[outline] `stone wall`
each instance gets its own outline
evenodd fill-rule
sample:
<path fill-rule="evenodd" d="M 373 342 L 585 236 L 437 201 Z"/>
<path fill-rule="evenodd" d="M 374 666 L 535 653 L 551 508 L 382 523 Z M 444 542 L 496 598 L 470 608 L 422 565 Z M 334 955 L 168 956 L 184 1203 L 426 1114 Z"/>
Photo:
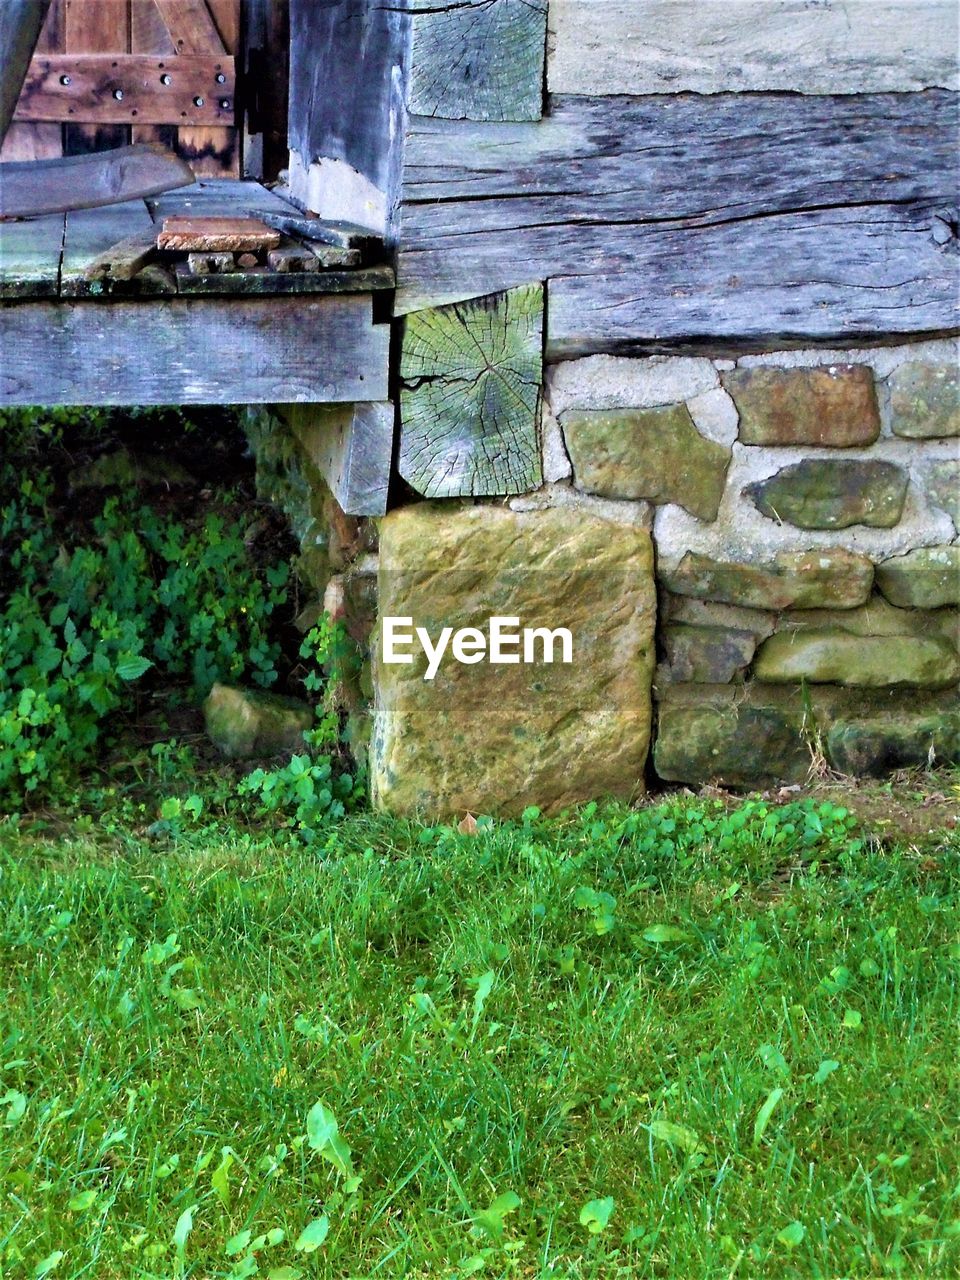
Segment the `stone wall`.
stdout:
<path fill-rule="evenodd" d="M 256 419 L 262 493 L 287 509 L 302 544 L 301 572 L 312 598 L 303 612 L 305 626 L 324 608 L 345 622 L 367 659 L 361 680 L 347 695 L 351 737 L 360 749 L 371 734 L 371 782 L 376 803 L 403 813 L 518 812 L 531 803 L 548 810 L 602 795 L 635 796 L 651 780 L 750 787 L 803 781 L 814 764 L 857 776 L 960 759 L 960 418 L 956 342 L 943 340 L 871 349 L 786 351 L 732 358 L 670 356 L 636 359 L 599 356 L 549 366 L 545 376 L 539 437 L 544 486 L 503 499 L 425 501 L 408 491 L 383 520 L 356 519 L 343 513 L 293 433 L 275 419 Z M 570 628 L 577 640 L 574 663 L 533 666 L 447 663 L 428 681 L 422 651 L 407 665 L 385 665 L 375 620 L 379 592 L 379 616 L 409 617 L 435 636 L 443 626 L 483 628 L 491 616 L 517 616 L 523 625 Z"/>
<path fill-rule="evenodd" d="M 665 780 L 753 785 L 802 779 L 818 755 L 839 771 L 857 774 L 960 758 L 958 611 L 960 603 L 960 411 L 956 343 L 941 341 L 871 349 L 788 351 L 726 359 L 661 357 L 639 360 L 596 357 L 555 366 L 548 375 L 547 439 L 553 459 L 565 446 L 573 488 L 608 498 L 653 504 L 659 602 L 654 769 Z"/>

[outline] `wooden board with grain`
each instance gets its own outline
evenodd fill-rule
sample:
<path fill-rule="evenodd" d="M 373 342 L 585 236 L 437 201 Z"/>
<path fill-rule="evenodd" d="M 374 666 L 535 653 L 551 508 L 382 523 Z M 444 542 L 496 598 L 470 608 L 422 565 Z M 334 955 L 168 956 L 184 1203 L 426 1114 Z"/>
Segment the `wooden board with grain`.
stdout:
<path fill-rule="evenodd" d="M 290 102 L 289 115 L 290 181 L 299 204 L 323 217 L 350 220 L 392 238 L 395 228 L 396 196 L 399 188 L 405 108 L 405 81 L 409 40 L 409 18 L 404 5 L 372 0 L 290 0 Z"/>
<path fill-rule="evenodd" d="M 234 113 L 235 75 L 233 58 L 187 55 L 175 58 L 128 54 L 100 54 L 43 55 L 33 58 L 17 111 L 18 120 L 68 122 L 95 114 L 102 124 L 163 124 L 177 118 L 186 125 L 216 126 L 232 124 Z"/>
<path fill-rule="evenodd" d="M 655 342 L 769 337 L 923 332 L 954 327 L 958 256 L 930 240 L 933 210 L 957 205 L 955 147 L 958 95 L 942 90 L 917 94 L 823 98 L 753 93 L 742 97 L 554 98 L 550 116 L 532 124 L 481 124 L 413 118 L 407 136 L 402 208 L 403 241 L 398 259 L 398 311 L 405 312 L 512 287 L 532 279 L 551 280 L 547 343 L 549 353 L 641 348 Z"/>
<path fill-rule="evenodd" d="M 51 404 L 84 405 L 333 402 L 387 398 L 389 327 L 372 325 L 369 294 L 315 298 L 234 299 L 227 308 L 220 300 L 168 298 L 155 302 L 36 301 L 3 304 L 0 314 L 4 356 L 0 366 L 0 405 Z"/>
<path fill-rule="evenodd" d="M 104 283 L 114 265 L 128 282 L 136 272 L 157 251 L 154 243 L 151 256 L 148 238 L 152 233 L 155 242 L 155 230 L 144 202 L 141 198 L 100 209 L 74 211 L 67 214 L 61 268 L 60 292 L 63 297 L 100 296 L 112 287 Z M 139 241 L 139 250 L 131 256 L 129 251 L 133 238 Z"/>

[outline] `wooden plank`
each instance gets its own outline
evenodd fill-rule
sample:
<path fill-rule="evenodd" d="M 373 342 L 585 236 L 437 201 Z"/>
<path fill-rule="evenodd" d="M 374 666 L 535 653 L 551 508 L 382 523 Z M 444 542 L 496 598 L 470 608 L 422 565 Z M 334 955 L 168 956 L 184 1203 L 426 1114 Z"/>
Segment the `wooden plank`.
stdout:
<path fill-rule="evenodd" d="M 177 57 L 127 54 L 65 54 L 33 58 L 16 113 L 19 121 L 69 121 L 73 119 L 103 123 L 168 124 L 181 121 L 186 124 L 213 125 L 234 120 L 235 70 L 233 58 L 187 55 Z"/>
<path fill-rule="evenodd" d="M 290 183 L 298 203 L 325 218 L 349 220 L 394 238 L 405 113 L 405 81 L 410 21 L 402 5 L 385 4 L 380 0 L 334 0 L 320 5 L 314 0 L 290 0 Z"/>
<path fill-rule="evenodd" d="M 388 266 L 378 266 L 346 271 L 329 270 L 317 272 L 280 273 L 263 267 L 241 270 L 228 274 L 194 274 L 183 264 L 177 264 L 176 271 L 179 293 L 186 295 L 218 295 L 223 297 L 253 295 L 278 295 L 291 294 L 306 295 L 344 293 L 370 293 L 394 289 L 395 281 L 393 270 Z"/>
<path fill-rule="evenodd" d="M 783 216 L 740 224 L 691 230 L 666 229 L 648 239 L 646 250 L 639 246 L 628 271 L 595 275 L 566 275 L 550 279 L 547 354 L 551 360 L 602 351 L 623 354 L 674 349 L 680 344 L 699 345 L 733 341 L 739 350 L 806 343 L 853 345 L 887 335 L 932 335 L 960 329 L 960 258 L 938 247 L 931 236 L 932 211 L 891 205 Z"/>
<path fill-rule="evenodd" d="M 586 95 L 741 92 L 766 90 L 837 94 L 918 90 L 929 87 L 957 88 L 958 8 L 954 0 L 819 0 L 814 4 L 785 0 L 607 0 L 550 0 L 550 52 L 547 84 L 551 93 Z"/>
<path fill-rule="evenodd" d="M 672 276 L 685 276 L 671 296 L 672 328 L 696 337 L 702 318 L 687 298 L 691 289 L 717 295 L 712 333 L 736 338 L 733 320 L 723 326 L 724 297 L 742 277 L 770 272 L 772 303 L 790 304 L 776 282 L 786 269 L 779 244 L 781 219 L 807 220 L 820 247 L 814 260 L 835 286 L 831 319 L 838 335 L 846 331 L 843 301 L 861 287 L 845 272 L 847 225 L 858 226 L 859 210 L 903 204 L 915 220 L 880 218 L 882 235 L 860 235 L 858 279 L 874 289 L 877 332 L 912 332 L 928 327 L 932 309 L 941 315 L 935 328 L 953 325 L 953 312 L 941 300 L 955 284 L 958 258 L 946 252 L 931 256 L 917 228 L 932 206 L 955 206 L 957 94 L 933 91 L 919 94 L 854 97 L 747 96 L 553 100 L 551 116 L 536 124 L 485 124 L 413 120 L 407 140 L 402 212 L 404 236 L 398 259 L 397 310 L 405 312 L 514 286 L 529 279 L 583 277 L 577 296 L 589 297 L 591 278 L 603 277 L 642 311 L 646 299 L 661 299 Z M 716 277 L 699 270 L 700 250 L 708 227 L 724 228 L 726 261 L 716 255 Z M 912 250 L 923 264 L 923 280 L 935 305 L 925 302 L 901 266 Z M 602 299 L 598 294 L 589 349 L 604 349 Z M 772 309 L 765 314 L 772 333 L 784 330 L 788 317 Z M 651 261 L 669 263 L 672 253 L 680 257 L 663 276 L 650 270 Z"/>
<path fill-rule="evenodd" d="M 0 162 L 15 161 L 31 161 L 54 158 L 63 154 L 63 128 L 57 124 L 36 124 L 20 123 L 15 120 L 8 130 L 0 149 Z M 63 47 L 64 13 L 64 0 L 52 0 L 36 46 L 36 53 L 49 53 L 56 52 Z"/>
<path fill-rule="evenodd" d="M 245 59 L 244 83 L 249 90 L 244 97 L 245 113 L 243 151 L 243 175 L 268 180 L 275 178 L 287 167 L 289 156 L 288 130 L 290 33 L 288 0 L 246 0 L 244 7 L 245 35 L 243 52 Z"/>
<path fill-rule="evenodd" d="M 331 406 L 297 405 L 277 406 L 306 455 L 323 477 L 341 508 L 347 515 L 376 517 L 386 514 L 394 437 L 395 409 L 392 403 L 366 402 Z"/>
<path fill-rule="evenodd" d="M 521 493 L 540 486 L 542 477 L 537 430 L 538 426 L 542 364 L 543 288 L 535 285 L 409 316 L 405 324 L 400 365 L 401 389 L 400 474 L 425 497 L 488 496 Z"/>
<path fill-rule="evenodd" d="M 239 37 L 239 0 L 155 0 L 180 54 L 208 53 L 222 56 L 236 51 Z M 178 129 L 178 150 L 198 173 L 213 175 L 240 175 L 239 130 L 235 128 L 189 126 Z M 226 94 L 222 100 L 229 103 L 230 125 L 236 125 L 235 100 L 233 94 Z"/>
<path fill-rule="evenodd" d="M 409 110 L 415 114 L 439 118 L 484 121 L 536 121 L 542 116 L 547 15 L 547 0 L 465 0 L 460 4 L 439 6 L 432 0 L 412 0 L 412 44 L 409 87 Z"/>
<path fill-rule="evenodd" d="M 57 294 L 61 253 L 64 234 L 64 214 L 54 214 L 21 222 L 0 222 L 0 298 L 6 299 L 27 296 L 53 296 Z"/>
<path fill-rule="evenodd" d="M 117 245 L 137 236 L 142 244 L 146 235 L 153 233 L 155 250 L 155 230 L 143 200 L 133 200 L 101 209 L 76 211 L 67 214 L 61 267 L 60 288 L 61 295 L 67 297 L 98 296 L 109 290 L 104 281 L 107 266 L 117 260 Z M 129 280 L 134 272 L 125 277 Z"/>
<path fill-rule="evenodd" d="M 129 53 L 130 41 L 129 0 L 65 0 L 65 32 L 64 53 Z M 99 124 L 69 123 L 64 125 L 64 154 L 72 155 L 120 147 L 130 143 L 130 130 L 127 124 Z"/>
<path fill-rule="evenodd" d="M 47 15 L 50 0 L 5 0 L 0 7 L 0 143 L 2 143 L 12 119 L 31 60 Z"/>
<path fill-rule="evenodd" d="M 141 144 L 104 153 L 82 155 L 32 164 L 18 163 L 4 165 L 0 185 L 0 217 L 6 218 L 102 206 L 159 193 L 192 182 L 193 175 L 184 163 L 174 156 L 161 153 Z"/>
<path fill-rule="evenodd" d="M 155 0 L 160 15 L 172 38 L 176 49 L 179 53 L 226 54 L 228 51 L 205 0 Z"/>
<path fill-rule="evenodd" d="M 227 309 L 218 300 L 169 298 L 159 302 L 112 301 L 108 304 L 86 301 L 7 303 L 0 311 L 4 358 L 0 368 L 0 404 L 200 404 L 209 403 L 332 402 L 387 398 L 389 327 L 372 325 L 370 295 L 307 298 L 235 299 Z"/>
<path fill-rule="evenodd" d="M 297 215 L 297 208 L 257 182 L 218 178 L 204 178 L 192 184 L 163 194 L 148 202 L 156 221 L 175 216 L 251 216 L 264 219 L 266 214 Z"/>
<path fill-rule="evenodd" d="M 352 223 L 303 217 L 292 205 L 289 214 L 275 213 L 268 210 L 261 210 L 259 216 L 269 225 L 305 241 L 350 250 L 356 250 L 365 255 L 376 253 L 382 255 L 385 247 L 382 238 L 371 235 L 369 230 Z"/>

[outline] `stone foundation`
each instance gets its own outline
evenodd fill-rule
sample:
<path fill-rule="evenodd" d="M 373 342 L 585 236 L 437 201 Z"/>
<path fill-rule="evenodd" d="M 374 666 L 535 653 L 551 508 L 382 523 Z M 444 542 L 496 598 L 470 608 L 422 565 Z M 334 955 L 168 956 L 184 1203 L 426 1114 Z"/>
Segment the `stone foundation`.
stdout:
<path fill-rule="evenodd" d="M 379 522 L 348 518 L 301 459 L 277 488 L 304 539 L 303 562 L 318 595 L 349 616 L 356 640 L 376 656 L 372 571 L 378 566 L 379 616 L 406 616 L 429 628 L 476 626 L 494 614 L 520 617 L 523 626 L 569 627 L 577 639 L 577 661 L 569 666 L 447 665 L 427 682 L 421 665 L 387 666 L 375 660 L 367 687 L 375 692 L 371 760 L 375 801 L 396 811 L 447 814 L 467 809 L 510 814 L 532 803 L 549 810 L 603 795 L 635 796 L 647 779 L 750 787 L 803 780 L 814 763 L 857 775 L 960 759 L 960 537 L 960 413 L 956 342 L 944 340 L 871 349 L 789 351 L 730 358 L 600 356 L 557 364 L 546 370 L 540 432 L 543 488 L 503 500 L 423 502 L 410 498 Z"/>

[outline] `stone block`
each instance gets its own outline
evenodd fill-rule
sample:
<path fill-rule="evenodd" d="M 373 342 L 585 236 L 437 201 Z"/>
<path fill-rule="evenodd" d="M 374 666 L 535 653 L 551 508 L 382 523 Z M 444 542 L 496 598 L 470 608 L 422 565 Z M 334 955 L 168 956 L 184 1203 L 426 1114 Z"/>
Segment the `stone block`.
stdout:
<path fill-rule="evenodd" d="M 876 566 L 876 585 L 890 603 L 901 608 L 928 609 L 960 605 L 960 545 L 954 544 L 934 547 L 919 548 L 904 555 L 889 559 Z"/>
<path fill-rule="evenodd" d="M 858 636 L 839 629 L 824 628 L 777 633 L 762 644 L 754 660 L 753 671 L 756 680 L 776 684 L 812 683 L 862 687 L 948 688 L 960 681 L 960 659 L 954 646 L 943 637 L 889 636 Z"/>
<path fill-rule="evenodd" d="M 667 405 L 694 398 L 719 386 L 718 374 L 710 360 L 704 358 L 659 356 L 636 358 L 597 355 L 552 365 L 548 371 L 549 397 L 554 413 L 561 415 L 571 409 L 618 409 L 623 407 L 644 408 Z"/>
<path fill-rule="evenodd" d="M 672 593 L 763 610 L 823 608 L 854 608 L 865 603 L 870 593 L 874 577 L 873 564 L 865 557 L 839 548 L 819 551 L 779 553 L 769 565 L 721 561 L 689 551 L 675 569 L 661 572 L 660 579 Z"/>
<path fill-rule="evenodd" d="M 909 362 L 902 365 L 891 374 L 889 379 L 891 426 L 895 435 L 915 439 L 928 439 L 960 436 L 960 390 L 956 366 Z"/>
<path fill-rule="evenodd" d="M 921 474 L 928 501 L 948 514 L 956 526 L 960 529 L 960 460 L 945 459 L 927 462 L 921 466 Z"/>
<path fill-rule="evenodd" d="M 741 678 L 752 660 L 758 642 L 754 632 L 709 626 L 679 625 L 664 627 L 661 633 L 661 640 L 671 679 L 679 683 L 725 684 Z"/>
<path fill-rule="evenodd" d="M 716 691 L 704 686 L 675 686 L 669 688 L 658 706 L 658 731 L 654 748 L 654 768 L 663 780 L 697 785 L 713 781 L 731 787 L 758 787 L 778 783 L 803 783 L 808 773 L 812 758 L 803 733 L 804 715 L 802 700 L 791 691 L 783 697 L 775 690 L 770 697 L 752 692 L 731 699 L 725 690 Z"/>
<path fill-rule="evenodd" d="M 313 708 L 299 700 L 265 692 L 231 687 L 219 684 L 214 685 L 203 706 L 207 734 L 221 753 L 229 759 L 263 758 L 305 750 L 303 733 L 313 725 L 315 714 Z"/>
<path fill-rule="evenodd" d="M 768 479 L 747 485 L 742 491 L 764 516 L 805 529 L 834 530 L 860 524 L 875 528 L 892 528 L 901 518 L 908 486 L 908 475 L 901 467 L 886 461 L 860 460 L 806 459 L 801 462 L 784 468 Z"/>
<path fill-rule="evenodd" d="M 701 520 L 712 521 L 717 517 L 731 455 L 730 449 L 705 438 L 697 430 L 684 403 L 645 409 L 626 409 L 610 412 L 572 411 L 563 416 L 562 425 L 578 489 L 608 497 L 644 499 L 657 503 L 676 502 Z"/>
<path fill-rule="evenodd" d="M 739 440 L 745 444 L 770 446 L 811 445 L 840 448 L 869 445 L 879 437 L 880 420 L 873 373 L 869 366 L 846 364 L 814 368 L 741 368 L 722 375 L 723 386 L 732 396 L 740 416 Z"/>
<path fill-rule="evenodd" d="M 433 680 L 425 680 L 426 660 L 415 646 L 411 665 L 388 665 L 377 642 L 371 773 L 374 803 L 392 812 L 447 817 L 461 812 L 515 814 L 531 803 L 549 812 L 604 794 L 628 798 L 641 792 L 650 736 L 655 610 L 652 545 L 649 533 L 637 525 L 616 523 L 560 507 L 521 512 L 498 506 L 453 507 L 418 503 L 391 513 L 381 522 L 380 628 L 386 617 L 411 618 L 435 640 L 442 627 L 487 629 L 490 617 L 519 618 L 521 628 L 567 628 L 573 637 L 572 663 L 463 664 L 450 658 L 441 663 Z"/>
<path fill-rule="evenodd" d="M 832 767 L 842 773 L 855 776 L 882 776 L 898 769 L 960 764 L 960 711 L 946 711 L 941 714 L 886 716 L 861 720 L 838 720 L 831 727 L 826 738 L 827 756 Z"/>

